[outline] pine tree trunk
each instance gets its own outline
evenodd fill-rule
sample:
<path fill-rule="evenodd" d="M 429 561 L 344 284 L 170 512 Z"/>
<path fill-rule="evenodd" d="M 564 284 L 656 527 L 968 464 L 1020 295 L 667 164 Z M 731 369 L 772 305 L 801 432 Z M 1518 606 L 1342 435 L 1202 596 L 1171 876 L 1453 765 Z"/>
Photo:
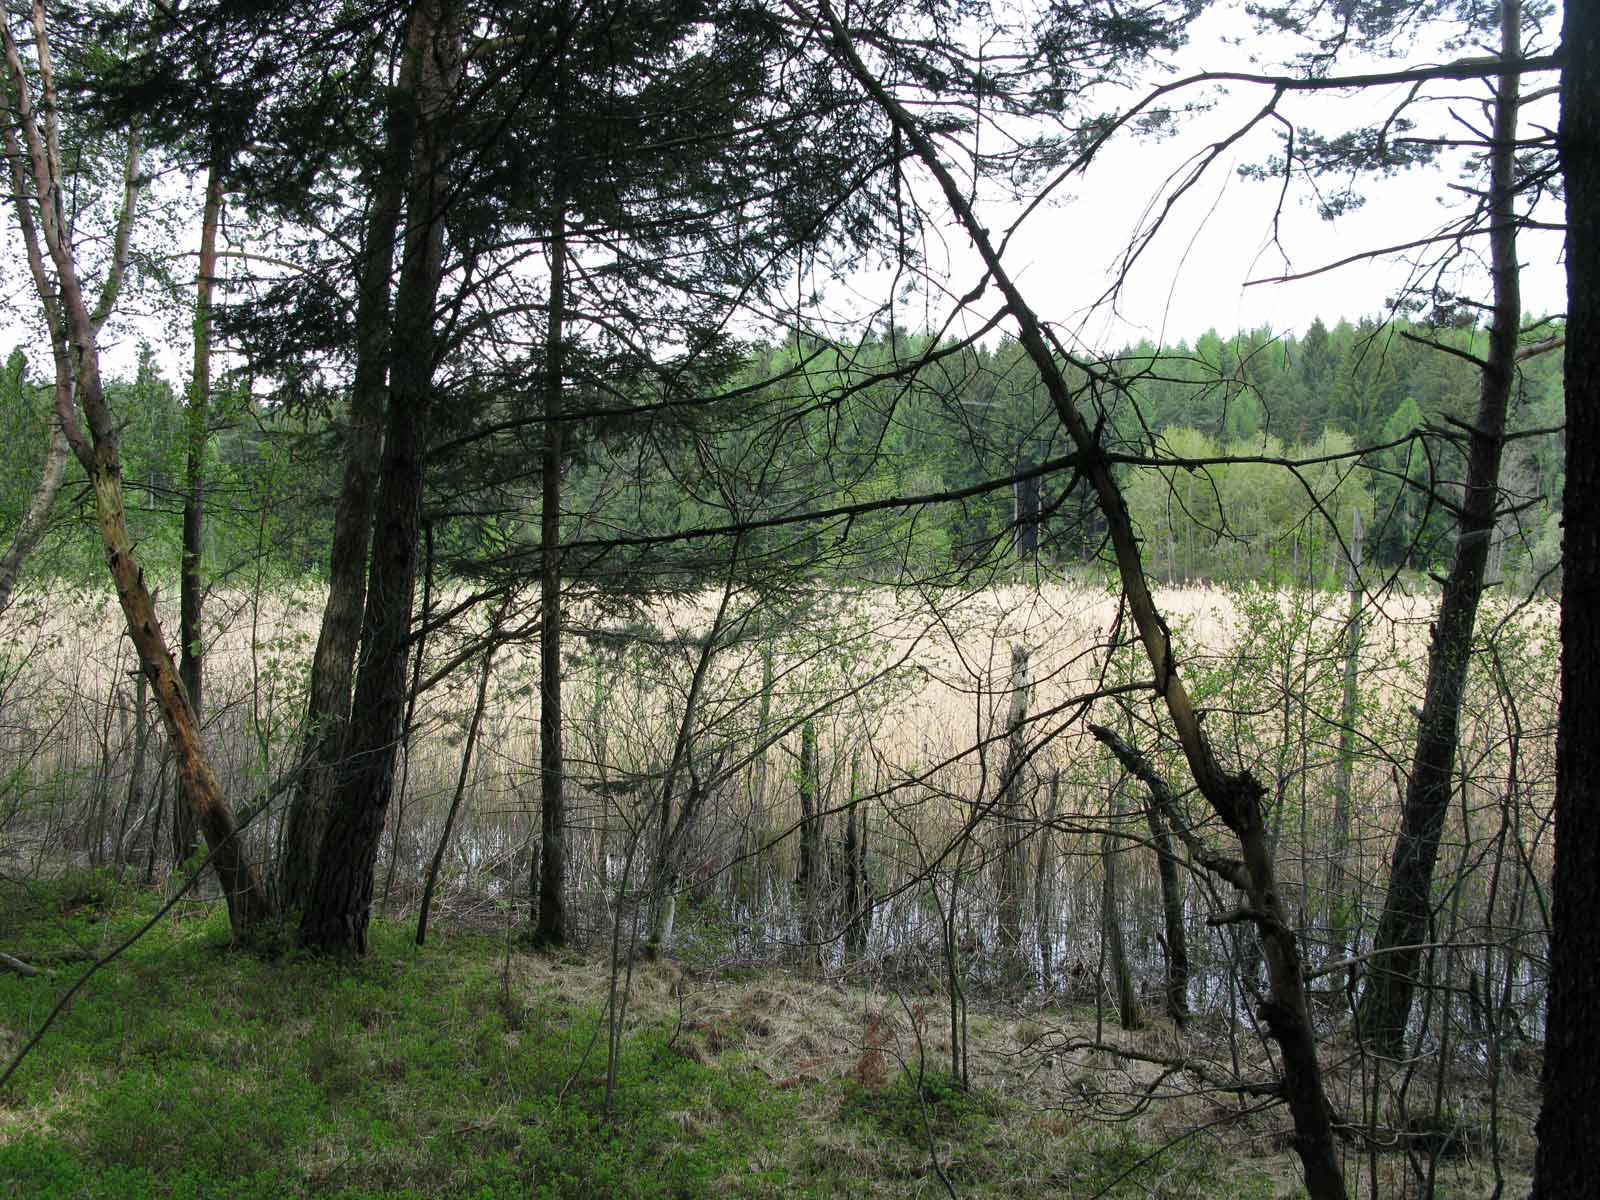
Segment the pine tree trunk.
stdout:
<path fill-rule="evenodd" d="M 182 519 L 182 552 L 180 574 L 180 649 L 179 670 L 197 721 L 203 720 L 203 612 L 204 592 L 201 570 L 204 546 L 205 461 L 211 393 L 210 339 L 213 290 L 217 260 L 217 243 L 223 199 L 221 152 L 214 152 L 208 171 L 202 223 L 194 323 L 193 374 L 186 402 L 185 484 Z M 193 825 L 180 829 L 176 838 L 180 860 L 188 857 L 193 849 Z M 178 808 L 179 814 L 190 812 L 192 805 Z"/>
<path fill-rule="evenodd" d="M 1563 1200 L 1592 1195 L 1595 1189 L 1594 1118 L 1600 1111 L 1600 886 L 1600 807 L 1594 796 L 1600 773 L 1600 12 L 1593 3 L 1569 2 L 1564 10 L 1561 137 L 1568 217 L 1567 244 L 1568 320 L 1565 352 L 1567 473 L 1564 501 L 1561 703 L 1558 731 L 1552 931 L 1543 1087 L 1533 1191 L 1536 1200 Z"/>
<path fill-rule="evenodd" d="M 442 26 L 435 3 L 423 2 L 413 10 L 406 54 L 420 56 L 417 155 L 407 196 L 408 220 L 403 267 L 397 291 L 389 404 L 357 679 L 349 727 L 316 873 L 301 922 L 301 941 L 309 948 L 336 953 L 365 953 L 371 908 L 376 856 L 392 794 L 407 690 L 407 650 L 419 553 L 422 493 L 434 364 L 434 308 L 442 271 L 446 133 L 443 109 L 451 83 L 442 75 L 458 57 L 454 35 Z"/>
<path fill-rule="evenodd" d="M 1457 546 L 1432 632 L 1424 697 L 1399 833 L 1394 844 L 1388 889 L 1375 938 L 1370 980 L 1359 1010 L 1361 1030 L 1379 1051 L 1393 1057 L 1402 1052 L 1422 952 L 1414 947 L 1428 940 L 1433 871 L 1451 796 L 1461 705 L 1499 498 L 1499 473 L 1522 314 L 1516 246 L 1514 191 L 1519 75 L 1511 72 L 1497 81 L 1489 205 L 1494 311 L 1477 412 L 1468 440 L 1466 483 L 1458 518 Z M 1501 51 L 1507 60 L 1520 56 L 1520 0 L 1502 0 Z"/>
<path fill-rule="evenodd" d="M 562 627 L 560 526 L 563 374 L 562 351 L 566 277 L 565 213 L 558 207 L 554 217 L 551 246 L 542 467 L 542 504 L 540 557 L 541 593 L 540 758 L 541 802 L 541 835 L 534 945 L 560 947 L 567 941 L 565 886 L 567 859 L 564 761 L 562 750 L 561 645 Z"/>
<path fill-rule="evenodd" d="M 328 592 L 310 674 L 301 775 L 289 802 L 283 859 L 279 874 L 279 903 L 285 912 L 301 911 L 308 900 L 325 831 L 348 722 L 356 653 L 361 637 L 369 556 L 388 395 L 391 283 L 395 247 L 416 137 L 415 100 L 421 63 L 420 54 L 407 54 L 403 60 L 386 126 L 386 145 L 365 230 L 355 316 L 356 362 L 351 391 L 345 467 L 334 515 Z"/>

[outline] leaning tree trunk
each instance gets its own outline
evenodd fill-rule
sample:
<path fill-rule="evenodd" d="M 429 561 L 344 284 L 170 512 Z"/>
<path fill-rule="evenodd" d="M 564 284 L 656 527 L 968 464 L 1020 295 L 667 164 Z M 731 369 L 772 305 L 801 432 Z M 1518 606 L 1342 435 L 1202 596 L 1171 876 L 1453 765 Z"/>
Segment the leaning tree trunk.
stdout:
<path fill-rule="evenodd" d="M 360 652 L 361 665 L 336 787 L 314 879 L 301 922 L 301 940 L 308 948 L 338 953 L 365 953 L 373 893 L 374 866 L 392 792 L 407 689 L 407 655 L 421 526 L 421 505 L 434 367 L 434 308 L 443 270 L 446 126 L 444 110 L 452 80 L 447 78 L 458 55 L 453 33 L 442 24 L 436 4 L 428 0 L 413 9 L 406 54 L 420 56 L 417 151 L 407 195 L 408 220 L 402 274 L 397 288 L 389 403 Z"/>
<path fill-rule="evenodd" d="M 1074 359 L 1046 331 L 1016 285 L 967 194 L 946 165 L 926 130 L 869 70 L 829 0 L 817 0 L 821 22 L 835 54 L 938 183 L 951 211 L 965 230 L 1018 327 L 1019 343 L 1037 370 L 1061 422 L 1080 455 L 1081 469 L 1103 514 L 1129 611 L 1153 670 L 1155 682 L 1201 793 L 1238 841 L 1243 861 L 1233 865 L 1250 903 L 1241 915 L 1259 929 L 1272 992 L 1262 1006 L 1263 1023 L 1282 1053 L 1282 1093 L 1294 1121 L 1294 1139 L 1312 1200 L 1344 1200 L 1345 1190 L 1302 977 L 1303 959 L 1281 895 L 1263 821 L 1261 784 L 1249 773 L 1223 770 L 1179 674 L 1167 625 L 1153 601 L 1128 509 L 1099 437 L 1101 431 L 1087 422 L 1062 370 L 1068 360 L 1083 370 L 1091 388 L 1112 386 L 1104 373 Z"/>
<path fill-rule="evenodd" d="M 124 197 L 111 249 L 112 266 L 93 313 L 84 295 L 63 202 L 58 106 L 50 47 L 42 5 L 33 9 L 33 41 L 40 105 L 33 104 L 34 76 L 26 69 L 8 22 L 0 21 L 0 29 L 11 90 L 4 136 L 16 189 L 16 206 L 32 275 L 53 336 L 60 332 L 77 353 L 76 388 L 56 388 L 56 414 L 70 447 L 89 477 L 105 556 L 132 641 L 162 715 L 182 785 L 203 834 L 228 905 L 232 927 L 240 934 L 270 915 L 267 896 L 246 856 L 233 818 L 200 737 L 199 726 L 169 650 L 128 531 L 123 504 L 118 426 L 105 399 L 98 358 L 98 337 L 122 283 L 141 180 L 139 132 L 130 133 L 124 173 Z M 86 436 L 73 409 L 74 390 L 88 429 Z M 26 201 L 30 181 L 37 217 Z"/>
<path fill-rule="evenodd" d="M 1561 137 L 1568 217 L 1567 242 L 1568 322 L 1565 352 L 1567 468 L 1564 502 L 1561 701 L 1557 741 L 1556 832 L 1545 1061 L 1533 1193 L 1537 1200 L 1561 1200 L 1593 1194 L 1596 1176 L 1593 1143 L 1594 1116 L 1600 1107 L 1600 909 L 1600 809 L 1593 794 L 1600 775 L 1600 12 L 1593 3 L 1573 2 L 1564 7 Z"/>
<path fill-rule="evenodd" d="M 391 276 L 407 178 L 416 138 L 416 121 L 409 109 L 417 90 L 421 56 L 412 53 L 404 58 L 387 119 L 386 142 L 365 229 L 355 315 L 356 361 L 352 383 L 344 474 L 335 507 L 328 592 L 310 673 L 300 774 L 288 806 L 284 852 L 279 874 L 279 904 L 286 913 L 304 908 L 314 878 L 348 723 L 356 651 L 361 637 L 368 561 L 383 439 L 390 339 Z"/>
<path fill-rule="evenodd" d="M 1371 977 L 1359 1009 L 1360 1028 L 1380 1052 L 1397 1057 L 1403 1048 L 1421 956 L 1430 921 L 1432 876 L 1451 795 L 1460 715 L 1476 620 L 1499 503 L 1499 472 L 1522 313 L 1516 252 L 1515 151 L 1520 75 L 1508 72 L 1497 81 L 1488 209 L 1494 304 L 1487 356 L 1480 367 L 1481 381 L 1477 415 L 1468 432 L 1466 484 L 1458 511 L 1456 551 L 1432 632 L 1425 692 L 1400 827 L 1393 850 L 1389 885 L 1374 942 Z M 1520 57 L 1521 0 L 1503 0 L 1501 11 L 1501 57 L 1511 61 Z"/>

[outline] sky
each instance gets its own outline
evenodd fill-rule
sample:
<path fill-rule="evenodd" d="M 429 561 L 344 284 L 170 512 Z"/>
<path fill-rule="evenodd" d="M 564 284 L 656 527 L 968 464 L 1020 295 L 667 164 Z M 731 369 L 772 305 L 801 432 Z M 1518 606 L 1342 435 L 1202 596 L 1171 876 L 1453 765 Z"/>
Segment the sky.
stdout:
<path fill-rule="evenodd" d="M 1368 203 L 1330 223 L 1317 217 L 1302 189 L 1280 200 L 1280 183 L 1241 179 L 1237 167 L 1263 161 L 1280 148 L 1279 126 L 1262 125 L 1227 150 L 1174 207 L 1113 298 L 1106 297 L 1128 247 L 1152 213 L 1158 212 L 1197 151 L 1232 132 L 1262 106 L 1264 89 L 1234 85 L 1229 91 L 1192 89 L 1181 96 L 1211 105 L 1164 141 L 1122 135 L 1110 142 L 1086 174 L 1074 178 L 1014 229 L 1005 258 L 1031 305 L 1079 348 L 1108 352 L 1141 339 L 1171 345 L 1214 329 L 1225 335 L 1265 326 L 1278 333 L 1301 333 L 1318 316 L 1327 323 L 1384 315 L 1387 299 L 1403 287 L 1413 268 L 1405 255 L 1381 256 L 1292 283 L 1253 283 L 1432 234 L 1457 213 L 1462 196 L 1449 185 L 1464 181 L 1454 169 L 1430 167 L 1362 186 Z M 923 251 L 936 283 L 896 305 L 896 319 L 904 328 L 940 327 L 955 296 L 966 294 L 980 277 L 976 257 L 930 187 L 923 199 L 935 213 Z M 1237 9 L 1221 5 L 1202 17 L 1168 71 L 1104 99 L 1104 107 L 1129 104 L 1153 84 L 1204 69 L 1265 70 L 1267 61 L 1252 62 L 1251 47 L 1279 51 L 1282 45 L 1257 41 Z M 1331 133 L 1386 113 L 1403 99 L 1405 88 L 1395 86 L 1345 94 L 1287 97 L 1281 109 L 1299 125 Z M 1565 309 L 1561 233 L 1548 231 L 1521 235 L 1524 309 L 1533 314 Z M 170 377 L 182 378 L 188 354 L 184 322 L 145 321 L 126 326 L 108 356 L 111 374 L 128 372 L 141 335 L 157 343 L 159 360 Z M 829 310 L 871 312 L 894 288 L 882 271 L 863 270 L 825 288 Z M 1432 88 L 1452 99 L 1424 111 L 1434 130 L 1461 132 L 1451 113 L 1476 122 L 1484 83 L 1451 83 Z M 0 259 L 9 265 L 7 294 L 29 298 L 20 246 L 7 221 L 0 237 Z M 996 234 L 1017 220 L 1017 207 L 989 196 L 982 200 L 982 220 Z M 1552 95 L 1524 111 L 1525 135 L 1537 124 L 1554 127 L 1557 107 Z M 0 310 L 0 354 L 28 336 L 14 317 Z M 1487 297 L 1487 274 L 1481 270 L 1458 280 L 1463 294 Z M 1405 63 L 1351 62 L 1344 70 L 1392 70 Z M 992 289 L 975 308 L 978 319 L 993 312 L 998 300 Z M 1557 225 L 1564 216 L 1553 203 L 1538 218 Z M 191 187 L 196 214 L 191 235 L 198 237 L 199 188 Z M 1430 61 L 1443 61 L 1462 52 L 1439 52 Z M 1552 72 L 1533 85 L 1553 87 Z"/>
<path fill-rule="evenodd" d="M 1166 344 L 1193 340 L 1211 328 L 1225 335 L 1266 326 L 1279 333 L 1301 333 L 1319 316 L 1326 323 L 1386 315 L 1386 304 L 1438 247 L 1369 259 L 1293 282 L 1250 282 L 1309 271 L 1348 257 L 1433 235 L 1464 211 L 1459 162 L 1422 167 L 1388 180 L 1362 180 L 1365 205 L 1328 222 L 1317 215 L 1303 186 L 1281 196 L 1281 181 L 1243 180 L 1237 169 L 1281 151 L 1281 125 L 1263 124 L 1228 149 L 1177 202 L 1113 298 L 1106 296 L 1136 235 L 1162 207 L 1198 152 L 1244 125 L 1269 97 L 1265 88 L 1231 84 L 1229 90 L 1194 88 L 1182 96 L 1213 103 L 1212 110 L 1181 125 L 1179 135 L 1160 141 L 1129 136 L 1113 140 L 1088 172 L 1074 178 L 1048 208 L 1031 213 L 1013 235 L 1005 258 L 1025 296 L 1038 312 L 1085 348 L 1108 351 L 1143 338 Z M 1332 134 L 1386 115 L 1405 98 L 1408 86 L 1396 85 L 1348 93 L 1289 96 L 1280 108 L 1299 126 Z M 1222 9 L 1204 16 L 1163 82 L 1202 70 L 1265 71 L 1250 60 L 1248 26 L 1237 12 Z M 1537 316 L 1566 309 L 1561 233 L 1524 230 L 1519 239 L 1524 310 Z M 946 217 L 924 250 L 950 296 L 965 296 L 982 275 L 964 234 Z M 1429 85 L 1444 101 L 1414 110 L 1419 132 L 1463 134 L 1451 112 L 1479 124 L 1484 82 Z M 1552 94 L 1523 110 L 1523 137 L 1557 123 L 1557 100 Z M 949 307 L 924 292 L 900 318 L 906 325 L 937 324 Z M 1459 57 L 1458 51 L 1407 61 L 1355 61 L 1342 71 L 1386 71 Z M 1016 221 L 1017 209 L 993 198 L 983 205 L 982 220 L 992 234 Z M 1481 267 L 1452 279 L 1461 294 L 1486 300 L 1489 276 Z M 886 278 L 880 273 L 853 281 L 859 303 L 879 302 Z M 1549 201 L 1535 216 L 1553 225 L 1565 219 L 1558 203 Z M 1552 72 L 1525 80 L 1524 92 L 1557 84 Z M 1135 87 L 1120 94 L 1123 107 L 1143 92 Z M 979 311 L 993 311 L 993 293 Z"/>

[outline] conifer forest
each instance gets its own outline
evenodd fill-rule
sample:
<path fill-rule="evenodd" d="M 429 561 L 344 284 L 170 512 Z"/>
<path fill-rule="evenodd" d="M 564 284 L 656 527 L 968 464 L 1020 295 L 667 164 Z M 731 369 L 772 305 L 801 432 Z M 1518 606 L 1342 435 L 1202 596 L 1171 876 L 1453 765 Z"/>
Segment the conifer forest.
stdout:
<path fill-rule="evenodd" d="M 1600 1106 L 1600 170 L 1600 5 L 1544 0 L 1081 0 L 312 0 L 4 0 L 0 368 L 0 1195 L 60 1198 L 830 1197 L 1583 1198 L 1600 1193 L 1589 1141 Z"/>

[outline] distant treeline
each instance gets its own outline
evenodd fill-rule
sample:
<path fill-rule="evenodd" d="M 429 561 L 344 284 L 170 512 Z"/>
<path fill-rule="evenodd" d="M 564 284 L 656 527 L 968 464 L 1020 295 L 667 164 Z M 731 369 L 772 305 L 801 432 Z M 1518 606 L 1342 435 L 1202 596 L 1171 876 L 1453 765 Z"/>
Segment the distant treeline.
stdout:
<path fill-rule="evenodd" d="M 571 427 L 563 520 L 573 578 L 588 572 L 618 588 L 695 587 L 738 540 L 744 569 L 773 576 L 798 571 L 855 581 L 950 580 L 988 569 L 1090 569 L 1102 552 L 1103 524 L 1072 467 L 1072 453 L 1035 371 L 1015 342 L 968 346 L 882 331 L 849 348 L 799 338 L 753 349 L 703 404 L 652 410 L 648 381 L 608 391 L 601 380 L 573 384 L 603 415 Z M 1299 338 L 1263 330 L 1160 348 L 1146 342 L 1123 349 L 1089 374 L 1070 372 L 1119 472 L 1155 577 L 1175 582 L 1249 574 L 1335 586 L 1359 513 L 1365 562 L 1371 569 L 1431 570 L 1449 553 L 1461 471 L 1460 434 L 1476 406 L 1483 331 L 1367 321 L 1326 327 L 1319 319 Z M 209 448 L 207 573 L 305 578 L 325 571 L 343 441 L 339 407 L 285 406 L 259 386 L 216 390 Z M 538 460 L 521 453 L 518 433 L 483 432 L 493 426 L 538 425 L 537 401 L 468 399 L 440 431 L 429 509 L 441 568 L 488 573 L 519 571 L 538 532 Z M 1559 352 L 1521 361 L 1502 483 L 1505 509 L 1491 563 L 1503 578 L 1554 583 L 1564 462 Z M 109 389 L 124 429 L 125 478 L 134 533 L 157 574 L 177 569 L 183 463 L 182 387 L 161 377 L 147 352 L 134 375 Z M 49 395 L 14 351 L 0 384 L 0 534 L 17 523 L 43 458 Z M 34 569 L 87 577 L 100 567 L 85 488 L 67 486 L 57 533 Z M 722 529 L 697 550 L 694 538 L 606 553 L 607 539 L 670 536 L 692 529 Z M 618 393 L 643 396 L 640 416 L 618 419 Z M 1559 322 L 1530 323 L 1529 344 L 1561 334 Z"/>

